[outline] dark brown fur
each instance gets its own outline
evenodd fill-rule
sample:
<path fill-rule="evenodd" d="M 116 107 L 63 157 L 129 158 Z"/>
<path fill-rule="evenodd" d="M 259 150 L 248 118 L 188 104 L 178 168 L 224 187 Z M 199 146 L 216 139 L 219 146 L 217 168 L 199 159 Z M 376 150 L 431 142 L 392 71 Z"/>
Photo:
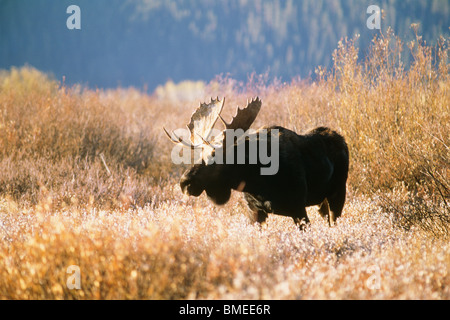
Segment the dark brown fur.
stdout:
<path fill-rule="evenodd" d="M 217 204 L 224 204 L 229 200 L 232 189 L 242 191 L 250 209 L 256 214 L 256 220 L 261 223 L 265 221 L 269 213 L 273 213 L 292 217 L 299 226 L 309 222 L 305 207 L 316 205 L 320 205 L 319 211 L 323 217 L 327 219 L 331 226 L 341 214 L 346 199 L 346 186 L 349 164 L 349 154 L 347 144 L 342 136 L 326 127 L 320 127 L 312 130 L 304 135 L 299 135 L 292 131 L 282 127 L 271 127 L 265 129 L 270 131 L 275 129 L 279 130 L 279 171 L 274 175 L 260 175 L 261 164 L 214 164 L 208 165 L 204 163 L 195 165 L 184 173 L 181 179 L 180 184 L 182 191 L 194 196 L 198 196 L 204 191 Z"/>

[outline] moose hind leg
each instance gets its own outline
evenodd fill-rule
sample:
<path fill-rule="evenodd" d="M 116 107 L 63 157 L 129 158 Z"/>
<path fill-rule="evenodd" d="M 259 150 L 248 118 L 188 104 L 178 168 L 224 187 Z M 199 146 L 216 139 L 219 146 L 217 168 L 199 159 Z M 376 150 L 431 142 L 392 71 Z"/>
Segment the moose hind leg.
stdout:
<path fill-rule="evenodd" d="M 329 205 L 327 200 L 326 197 L 322 203 L 321 203 L 319 208 L 319 212 L 322 217 L 328 221 L 329 225 L 331 225 L 330 218 Z"/>
<path fill-rule="evenodd" d="M 307 215 L 305 207 L 301 207 L 303 208 L 300 208 L 297 214 L 293 217 L 294 221 L 299 228 L 302 231 L 306 229 L 306 228 L 310 223 L 310 221 Z"/>
<path fill-rule="evenodd" d="M 346 197 L 346 186 L 344 185 L 337 190 L 336 193 L 329 197 L 328 198 L 329 205 L 330 211 L 329 223 L 331 224 L 335 224 L 338 217 L 339 218 L 340 217 L 345 203 Z"/>

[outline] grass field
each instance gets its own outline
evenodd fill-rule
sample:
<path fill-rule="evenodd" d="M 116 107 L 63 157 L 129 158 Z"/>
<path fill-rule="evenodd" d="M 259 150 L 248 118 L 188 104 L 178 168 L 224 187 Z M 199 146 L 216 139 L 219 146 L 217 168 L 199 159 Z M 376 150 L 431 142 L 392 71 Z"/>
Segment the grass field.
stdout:
<path fill-rule="evenodd" d="M 374 39 L 366 59 L 361 61 L 353 39 L 341 41 L 333 56 L 334 65 L 331 70 L 317 69 L 318 80 L 285 83 L 254 75 L 245 84 L 223 76 L 207 84 L 185 82 L 178 87 L 171 83 L 150 94 L 134 89 L 92 90 L 77 86 L 69 87 L 30 66 L 0 72 L 0 261 L 0 299 L 412 299 L 450 299 L 450 254 L 449 233 L 450 211 L 450 82 L 447 39 L 440 39 L 436 47 L 427 46 L 418 35 L 414 41 L 404 45 L 391 31 Z M 312 225 L 304 231 L 299 231 L 291 219 L 272 215 L 262 227 L 252 223 L 241 194 L 235 192 L 227 204 L 221 207 L 213 205 L 206 197 L 188 198 L 182 195 L 177 181 L 187 166 L 175 166 L 170 159 L 171 145 L 161 128 L 182 128 L 199 102 L 211 98 L 226 96 L 225 119 L 230 119 L 236 105 L 244 105 L 248 97 L 260 96 L 264 105 L 254 126 L 281 125 L 301 133 L 319 125 L 329 126 L 344 135 L 349 145 L 351 162 L 346 205 L 337 226 L 330 228 L 313 207 L 307 209 Z M 402 65 L 402 55 L 411 54 L 413 63 L 407 70 Z"/>

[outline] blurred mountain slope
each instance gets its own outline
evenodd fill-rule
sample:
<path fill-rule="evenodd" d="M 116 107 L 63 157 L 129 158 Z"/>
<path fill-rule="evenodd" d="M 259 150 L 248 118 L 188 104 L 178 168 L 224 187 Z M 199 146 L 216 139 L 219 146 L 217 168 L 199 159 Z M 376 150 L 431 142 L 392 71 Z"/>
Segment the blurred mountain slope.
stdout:
<path fill-rule="evenodd" d="M 361 47 L 366 49 L 377 30 L 369 30 L 365 24 L 370 15 L 366 13 L 368 6 L 374 1 L 348 0 L 266 0 L 229 0 L 225 1 L 203 0 L 59 0 L 0 0 L 0 69 L 29 64 L 44 71 L 53 73 L 59 81 L 64 75 L 67 83 L 83 82 L 91 87 L 146 86 L 151 90 L 170 79 L 176 82 L 186 79 L 192 79 L 208 81 L 218 74 L 228 74 L 237 79 L 245 80 L 250 73 L 268 73 L 272 76 L 288 81 L 293 77 L 306 77 L 312 74 L 317 65 L 331 66 L 331 54 L 340 39 L 347 36 L 361 35 L 359 42 Z M 420 32 L 427 41 L 433 42 L 442 34 L 449 35 L 450 1 L 446 0 L 386 0 L 377 2 L 386 17 L 382 22 L 382 31 L 391 26 L 395 33 L 406 39 L 412 38 L 411 23 L 421 23 Z M 81 30 L 68 30 L 66 26 L 67 15 L 66 8 L 73 3 L 81 8 Z"/>

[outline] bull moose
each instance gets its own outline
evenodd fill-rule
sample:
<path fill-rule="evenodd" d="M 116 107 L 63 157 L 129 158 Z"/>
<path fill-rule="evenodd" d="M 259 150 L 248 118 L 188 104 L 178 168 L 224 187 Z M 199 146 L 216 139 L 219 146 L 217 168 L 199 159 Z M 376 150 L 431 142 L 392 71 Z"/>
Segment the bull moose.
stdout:
<path fill-rule="evenodd" d="M 342 211 L 346 196 L 346 184 L 349 166 L 349 151 L 344 138 L 336 132 L 326 127 L 319 127 L 301 135 L 280 126 L 263 127 L 255 131 L 250 128 L 261 108 L 261 100 L 257 98 L 250 101 L 244 109 L 239 109 L 229 124 L 220 115 L 225 102 L 225 97 L 222 101 L 217 98 L 208 103 L 202 103 L 192 115 L 188 125 L 190 141 L 172 131 L 172 135 L 164 128 L 166 134 L 172 142 L 203 152 L 201 159 L 183 174 L 179 183 L 183 193 L 197 197 L 204 191 L 213 202 L 220 205 L 225 204 L 231 196 L 231 190 L 243 192 L 249 207 L 254 213 L 257 221 L 263 224 L 270 213 L 292 217 L 294 221 L 302 230 L 309 222 L 305 207 L 319 205 L 319 212 L 328 222 L 330 226 L 335 224 Z M 255 142 L 253 152 L 261 151 L 263 147 L 277 163 L 273 172 L 264 175 L 262 170 L 267 168 L 268 162 L 252 155 L 252 141 Z M 219 118 L 226 128 L 212 139 L 211 131 Z M 244 156 L 240 151 L 244 150 Z"/>

